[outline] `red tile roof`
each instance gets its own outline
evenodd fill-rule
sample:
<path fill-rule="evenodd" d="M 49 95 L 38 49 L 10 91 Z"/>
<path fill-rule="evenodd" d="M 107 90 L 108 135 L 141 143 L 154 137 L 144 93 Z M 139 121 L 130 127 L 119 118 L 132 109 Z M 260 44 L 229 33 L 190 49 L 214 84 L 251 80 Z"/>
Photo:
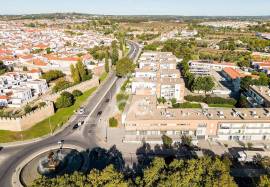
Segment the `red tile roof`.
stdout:
<path fill-rule="evenodd" d="M 232 79 L 242 78 L 243 76 L 241 73 L 234 69 L 229 67 L 225 68 L 222 70 Z"/>

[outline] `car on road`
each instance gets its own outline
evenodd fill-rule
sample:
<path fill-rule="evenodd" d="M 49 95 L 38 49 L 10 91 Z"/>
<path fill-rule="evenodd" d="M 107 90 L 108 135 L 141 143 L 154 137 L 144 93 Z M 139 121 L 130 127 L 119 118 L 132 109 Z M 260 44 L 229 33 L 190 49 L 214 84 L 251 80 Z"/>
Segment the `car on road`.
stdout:
<path fill-rule="evenodd" d="M 83 108 L 82 106 L 79 110 L 79 114 L 84 114 L 85 110 L 84 106 Z"/>
<path fill-rule="evenodd" d="M 80 126 L 84 124 L 84 121 L 82 120 L 78 122 L 79 127 Z"/>
<path fill-rule="evenodd" d="M 3 150 L 3 147 L 0 147 L 0 151 Z"/>
<path fill-rule="evenodd" d="M 97 116 L 100 116 L 102 113 L 102 111 L 99 111 L 97 114 Z"/>
<path fill-rule="evenodd" d="M 105 101 L 107 104 L 110 100 L 111 99 L 106 99 Z"/>
<path fill-rule="evenodd" d="M 80 125 L 76 124 L 73 126 L 73 130 L 77 129 L 79 126 Z"/>

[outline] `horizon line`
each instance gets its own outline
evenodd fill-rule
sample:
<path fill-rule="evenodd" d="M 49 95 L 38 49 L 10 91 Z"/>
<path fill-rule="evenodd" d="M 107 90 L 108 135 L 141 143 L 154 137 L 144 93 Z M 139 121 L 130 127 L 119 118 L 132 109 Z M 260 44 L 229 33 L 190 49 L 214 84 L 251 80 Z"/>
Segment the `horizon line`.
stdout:
<path fill-rule="evenodd" d="M 35 15 L 52 14 L 84 14 L 94 16 L 169 16 L 186 17 L 270 17 L 270 13 L 269 15 L 187 15 L 169 14 L 101 14 L 93 13 L 95 14 L 80 12 L 48 12 L 46 13 L 43 12 L 39 13 L 29 13 L 23 14 L 25 13 L 11 14 L 12 13 L 5 14 L 1 14 L 0 12 L 0 16 L 26 16 Z"/>

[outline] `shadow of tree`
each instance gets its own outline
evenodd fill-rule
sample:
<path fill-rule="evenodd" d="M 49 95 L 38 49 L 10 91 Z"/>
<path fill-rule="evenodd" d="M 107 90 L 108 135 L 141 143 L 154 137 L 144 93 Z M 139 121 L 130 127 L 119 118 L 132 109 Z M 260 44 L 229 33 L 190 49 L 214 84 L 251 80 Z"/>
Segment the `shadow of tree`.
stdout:
<path fill-rule="evenodd" d="M 117 149 L 115 145 L 109 149 L 107 150 L 103 148 L 98 147 L 94 148 L 91 150 L 87 150 L 88 154 L 88 158 L 89 166 L 88 170 L 97 169 L 101 170 L 105 168 L 107 166 L 111 164 L 119 171 L 123 171 L 125 167 L 125 162 L 123 158 L 122 153 Z"/>

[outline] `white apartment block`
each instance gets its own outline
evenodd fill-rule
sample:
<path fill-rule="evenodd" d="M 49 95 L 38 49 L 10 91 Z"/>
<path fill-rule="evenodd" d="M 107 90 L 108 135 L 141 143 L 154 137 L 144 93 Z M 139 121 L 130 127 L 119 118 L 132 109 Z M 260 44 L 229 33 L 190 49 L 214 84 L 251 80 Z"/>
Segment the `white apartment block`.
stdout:
<path fill-rule="evenodd" d="M 168 100 L 174 98 L 178 101 L 182 101 L 184 96 L 184 84 L 183 80 L 180 76 L 180 71 L 176 67 L 179 61 L 172 53 L 164 52 L 146 52 L 141 55 L 139 62 L 139 67 L 135 73 L 135 77 L 132 83 L 132 93 L 138 95 L 154 95 L 157 97 L 163 97 Z"/>
<path fill-rule="evenodd" d="M 190 69 L 195 69 L 193 70 L 198 69 L 200 71 L 204 69 L 209 70 L 221 71 L 225 68 L 228 68 L 239 69 L 239 67 L 233 63 L 227 63 L 223 62 L 219 63 L 221 62 L 209 61 L 197 60 L 195 61 L 189 61 L 189 65 Z"/>
<path fill-rule="evenodd" d="M 37 73 L 37 72 L 22 73 L 14 72 L 10 72 L 0 76 L 0 105 L 2 106 L 13 107 L 19 107 L 23 104 L 39 96 L 44 93 L 48 90 L 48 86 L 45 79 L 36 79 Z"/>

